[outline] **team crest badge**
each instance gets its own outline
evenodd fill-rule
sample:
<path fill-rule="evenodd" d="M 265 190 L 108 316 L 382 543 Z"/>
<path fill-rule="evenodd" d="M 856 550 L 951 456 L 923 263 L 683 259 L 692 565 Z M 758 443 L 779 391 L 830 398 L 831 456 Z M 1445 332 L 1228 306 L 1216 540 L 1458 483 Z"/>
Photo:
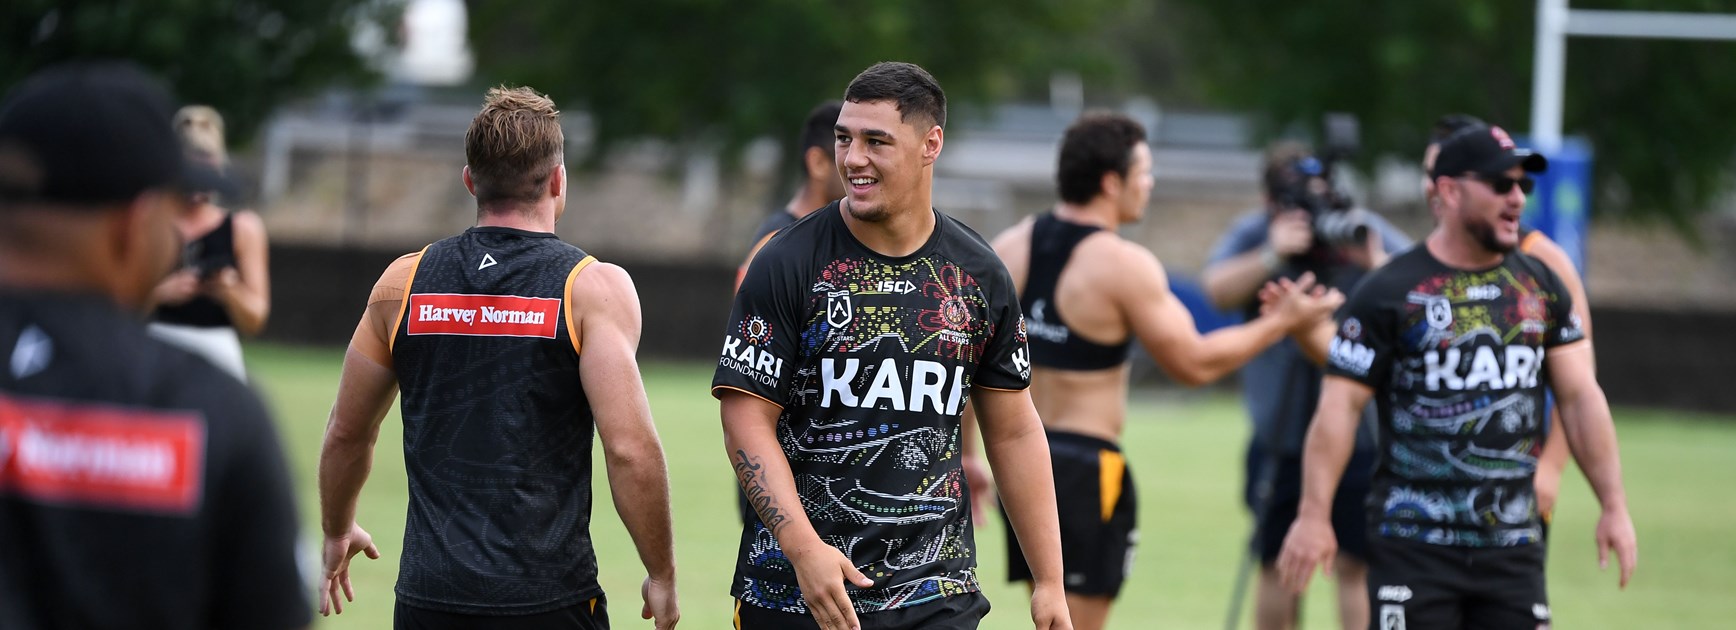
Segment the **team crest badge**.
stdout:
<path fill-rule="evenodd" d="M 1452 304 L 1447 298 L 1440 296 L 1430 296 L 1425 303 L 1425 313 L 1428 324 L 1435 329 L 1445 330 L 1451 327 L 1453 322 Z"/>
<path fill-rule="evenodd" d="M 1379 615 L 1379 627 L 1383 630 L 1406 630 L 1406 625 L 1405 610 L 1403 606 L 1387 604 L 1382 606 Z"/>
<path fill-rule="evenodd" d="M 836 291 L 828 293 L 827 312 L 827 323 L 834 328 L 844 328 L 853 320 L 853 310 L 850 291 L 843 291 Z"/>

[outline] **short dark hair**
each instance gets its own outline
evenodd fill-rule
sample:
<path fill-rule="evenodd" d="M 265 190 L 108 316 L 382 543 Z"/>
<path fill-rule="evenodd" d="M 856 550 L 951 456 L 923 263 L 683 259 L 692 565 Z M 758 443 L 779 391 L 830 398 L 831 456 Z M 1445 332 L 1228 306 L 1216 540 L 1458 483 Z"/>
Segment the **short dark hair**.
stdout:
<path fill-rule="evenodd" d="M 483 107 L 473 120 L 465 136 L 465 153 L 479 207 L 496 201 L 517 202 L 533 202 L 540 199 L 541 191 L 563 159 L 564 139 L 558 110 L 552 100 L 528 87 L 509 88 L 502 86 L 488 89 Z"/>
<path fill-rule="evenodd" d="M 902 62 L 879 62 L 858 74 L 847 87 L 843 100 L 855 103 L 882 101 L 893 101 L 901 114 L 901 120 L 908 122 L 914 114 L 922 120 L 944 128 L 947 114 L 945 93 L 933 76 L 918 65 Z"/>
<path fill-rule="evenodd" d="M 1269 145 L 1264 154 L 1262 181 L 1268 196 L 1275 198 L 1295 185 L 1301 176 L 1297 168 L 1298 162 L 1313 157 L 1313 152 L 1309 146 L 1296 140 L 1279 140 Z"/>
<path fill-rule="evenodd" d="M 1111 172 L 1126 176 L 1131 166 L 1133 150 L 1138 144 L 1147 141 L 1146 131 L 1140 123 L 1124 115 L 1104 112 L 1084 114 L 1065 131 L 1060 151 L 1057 178 L 1060 197 L 1064 202 L 1078 204 L 1087 203 L 1101 193 L 1102 176 Z"/>
<path fill-rule="evenodd" d="M 819 148 L 830 151 L 834 143 L 835 133 L 834 129 L 840 114 L 842 102 L 837 100 L 829 100 L 812 109 L 806 119 L 799 139 L 798 154 L 803 156 L 810 148 Z"/>
<path fill-rule="evenodd" d="M 1486 126 L 1485 122 L 1481 119 L 1471 115 L 1460 113 L 1451 113 L 1442 116 L 1436 120 L 1431 129 L 1429 140 L 1429 144 L 1438 144 L 1445 139 L 1464 129 L 1475 126 Z"/>

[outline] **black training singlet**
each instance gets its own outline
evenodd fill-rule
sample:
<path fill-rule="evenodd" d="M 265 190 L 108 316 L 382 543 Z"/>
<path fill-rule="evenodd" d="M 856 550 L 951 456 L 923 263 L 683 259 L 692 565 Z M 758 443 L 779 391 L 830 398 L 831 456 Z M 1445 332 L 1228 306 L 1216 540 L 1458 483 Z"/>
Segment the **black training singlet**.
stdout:
<path fill-rule="evenodd" d="M 1113 367 L 1127 361 L 1132 340 L 1131 336 L 1116 345 L 1102 345 L 1080 337 L 1063 323 L 1055 296 L 1058 280 L 1078 244 L 1102 228 L 1059 220 L 1051 212 L 1037 215 L 1032 228 L 1029 267 L 1024 290 L 1020 296 L 1020 307 L 1027 315 L 1027 326 L 1033 365 L 1070 370 L 1095 370 Z"/>
<path fill-rule="evenodd" d="M 183 255 L 185 268 L 190 269 L 202 279 L 214 274 L 223 269 L 236 266 L 233 230 L 233 214 L 226 214 L 222 222 L 208 233 L 187 244 Z M 224 306 L 213 298 L 201 293 L 183 304 L 158 307 L 152 320 L 163 323 L 209 328 L 230 327 L 232 323 Z"/>
<path fill-rule="evenodd" d="M 391 350 L 401 390 L 409 503 L 397 596 L 411 606 L 464 614 L 501 615 L 535 614 L 568 606 L 601 594 L 589 532 L 593 427 L 591 410 L 579 379 L 579 349 L 570 335 L 570 305 L 564 304 L 573 277 L 594 258 L 550 234 L 495 227 L 478 227 L 426 247 L 413 272 Z"/>

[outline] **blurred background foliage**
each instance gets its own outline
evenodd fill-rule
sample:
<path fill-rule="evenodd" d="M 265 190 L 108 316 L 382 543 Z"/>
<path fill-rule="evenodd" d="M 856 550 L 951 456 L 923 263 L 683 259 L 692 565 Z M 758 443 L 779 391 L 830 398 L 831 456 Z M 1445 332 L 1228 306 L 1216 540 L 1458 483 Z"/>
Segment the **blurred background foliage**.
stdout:
<path fill-rule="evenodd" d="M 1477 114 L 1522 134 L 1529 124 L 1535 3 L 1510 0 L 1379 3 L 1349 0 L 1280 4 L 1250 0 L 901 0 L 848 4 L 818 0 L 650 0 L 574 3 L 551 0 L 469 3 L 469 37 L 478 67 L 469 87 L 501 83 L 528 84 L 548 92 L 566 109 L 590 112 L 601 147 L 627 138 L 654 137 L 731 149 L 801 117 L 816 101 L 837 97 L 854 74 L 875 61 L 895 59 L 920 63 L 941 79 L 958 111 L 971 112 L 1003 99 L 1045 99 L 1052 76 L 1069 73 L 1083 80 L 1089 105 L 1113 107 L 1143 95 L 1167 107 L 1227 109 L 1251 115 L 1261 140 L 1284 135 L 1311 136 L 1323 112 L 1352 112 L 1362 121 L 1363 165 L 1386 155 L 1414 161 L 1433 118 L 1454 110 Z M 379 80 L 368 60 L 354 52 L 352 31 L 363 24 L 392 41 L 403 5 L 389 0 L 280 1 L 178 0 L 85 2 L 14 0 L 0 7 L 0 85 L 10 85 L 45 63 L 80 57 L 129 57 L 160 71 L 186 100 L 214 104 L 229 117 L 232 140 L 243 144 L 276 105 L 335 86 L 366 87 Z M 1736 145 L 1736 83 L 1726 79 L 1736 43 L 1572 38 L 1568 45 L 1564 132 L 1588 138 L 1595 149 L 1600 214 L 1663 220 L 1681 229 L 1731 187 Z M 1736 13 L 1736 0 L 1579 0 L 1573 7 Z"/>

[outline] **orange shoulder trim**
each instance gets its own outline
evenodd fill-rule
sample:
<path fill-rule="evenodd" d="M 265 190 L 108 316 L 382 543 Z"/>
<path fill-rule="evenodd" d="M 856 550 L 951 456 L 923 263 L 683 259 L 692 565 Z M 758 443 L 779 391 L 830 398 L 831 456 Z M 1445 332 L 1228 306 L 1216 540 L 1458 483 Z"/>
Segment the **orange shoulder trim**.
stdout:
<path fill-rule="evenodd" d="M 575 354 L 581 354 L 581 341 L 579 331 L 576 325 L 573 306 L 571 299 L 574 282 L 579 272 L 597 260 L 593 257 L 588 255 L 578 262 L 569 273 L 565 282 L 562 298 L 562 305 L 571 343 Z"/>

